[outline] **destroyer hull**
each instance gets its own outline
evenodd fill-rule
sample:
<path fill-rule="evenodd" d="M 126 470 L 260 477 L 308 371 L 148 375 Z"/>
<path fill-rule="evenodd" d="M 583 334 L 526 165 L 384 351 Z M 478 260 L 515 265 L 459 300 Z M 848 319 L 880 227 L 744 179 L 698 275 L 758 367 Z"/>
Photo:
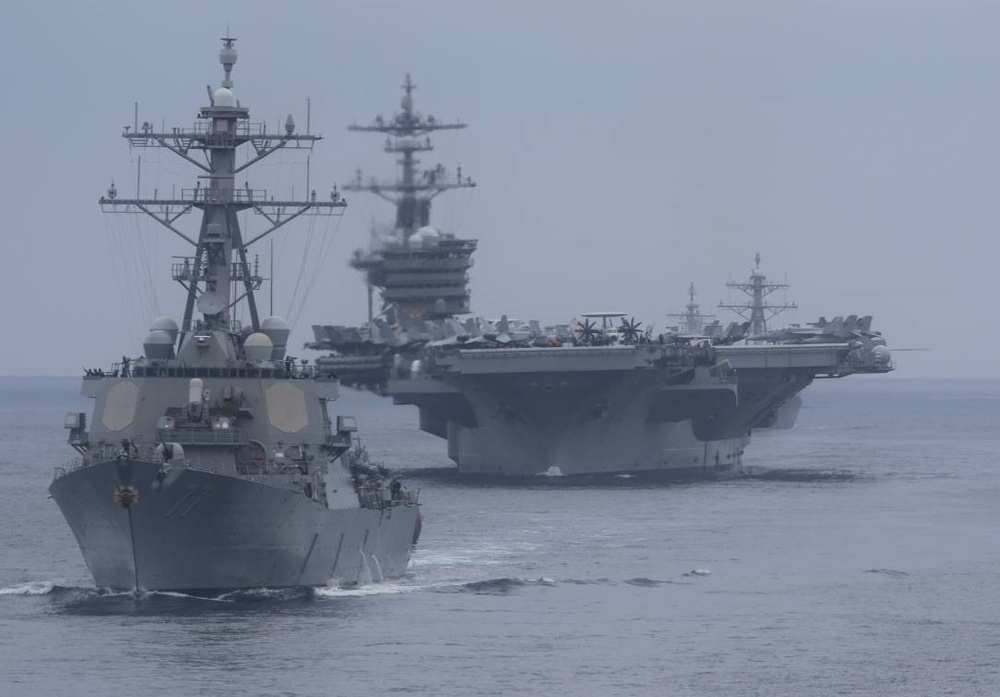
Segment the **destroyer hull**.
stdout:
<path fill-rule="evenodd" d="M 49 490 L 70 526 L 97 586 L 117 590 L 217 590 L 325 585 L 333 580 L 346 584 L 402 575 L 407 567 L 419 517 L 417 506 L 399 506 L 380 510 L 361 508 L 331 510 L 299 494 L 245 479 L 185 468 L 176 468 L 163 477 L 160 463 L 126 459 L 101 462 L 68 472 L 54 481 Z M 126 508 L 116 493 L 128 488 L 138 495 Z"/>

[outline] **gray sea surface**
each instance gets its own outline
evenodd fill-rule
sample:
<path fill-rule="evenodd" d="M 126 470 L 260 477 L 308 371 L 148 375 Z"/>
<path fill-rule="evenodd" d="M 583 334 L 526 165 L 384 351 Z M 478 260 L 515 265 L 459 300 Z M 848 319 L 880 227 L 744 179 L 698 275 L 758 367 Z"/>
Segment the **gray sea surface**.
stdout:
<path fill-rule="evenodd" d="M 999 695 L 1000 677 L 1000 381 L 918 380 L 892 375 L 817 382 L 804 393 L 804 405 L 794 430 L 757 432 L 746 455 L 747 475 L 725 482 L 669 482 L 655 476 L 468 480 L 450 471 L 444 442 L 416 430 L 416 412 L 371 395 L 346 392 L 334 410 L 357 415 L 368 449 L 392 468 L 410 469 L 409 486 L 420 489 L 425 528 L 407 578 L 348 590 L 333 587 L 293 592 L 245 592 L 205 600 L 177 594 L 115 595 L 95 590 L 72 536 L 46 491 L 54 468 L 72 457 L 62 425 L 65 412 L 90 409 L 74 378 L 0 378 L 0 696 L 140 695 L 583 695 L 758 695 L 772 697 L 815 695 Z"/>

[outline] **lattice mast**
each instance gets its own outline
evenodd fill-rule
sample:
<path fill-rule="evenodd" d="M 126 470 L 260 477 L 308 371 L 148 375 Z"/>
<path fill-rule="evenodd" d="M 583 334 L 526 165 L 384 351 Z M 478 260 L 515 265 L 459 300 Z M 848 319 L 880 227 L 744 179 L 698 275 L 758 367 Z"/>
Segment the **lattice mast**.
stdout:
<path fill-rule="evenodd" d="M 766 275 L 760 270 L 760 256 L 759 251 L 755 256 L 755 267 L 751 272 L 749 282 L 743 283 L 728 281 L 726 286 L 731 289 L 740 290 L 750 297 L 750 302 L 742 304 L 735 304 L 719 303 L 720 308 L 732 310 L 751 323 L 750 329 L 751 335 L 759 335 L 767 330 L 767 322 L 779 313 L 789 309 L 797 309 L 796 303 L 772 305 L 766 302 L 766 298 L 776 290 L 789 288 L 789 284 L 777 283 L 768 283 Z"/>
<path fill-rule="evenodd" d="M 114 183 L 99 203 L 106 212 L 145 213 L 195 248 L 192 256 L 179 257 L 172 266 L 172 277 L 188 291 L 181 333 L 197 330 L 221 330 L 235 332 L 240 329 L 231 317 L 235 304 L 246 301 L 253 333 L 260 330 L 260 320 L 255 295 L 264 280 L 248 262 L 247 249 L 300 215 L 333 215 L 346 205 L 335 187 L 326 200 L 319 200 L 314 189 L 307 200 L 273 200 L 265 190 L 235 186 L 236 176 L 280 149 L 310 150 L 322 136 L 296 133 L 293 116 L 287 116 L 282 134 L 268 132 L 263 124 L 250 124 L 248 111 L 233 96 L 231 72 L 236 60 L 235 37 L 222 37 L 220 59 L 225 77 L 216 91 L 208 85 L 209 105 L 200 109 L 199 120 L 192 128 L 174 128 L 169 132 L 157 132 L 150 122 L 125 127 L 123 136 L 132 148 L 165 148 L 202 171 L 194 188 L 181 190 L 180 196 L 162 200 L 154 190 L 154 198 L 119 198 Z M 236 214 L 248 209 L 265 218 L 271 227 L 244 241 Z M 176 227 L 177 219 L 197 208 L 203 214 L 197 240 Z M 237 165 L 237 151 L 248 143 L 252 148 L 245 163 Z M 203 315 L 201 320 L 193 319 L 195 308 Z"/>
<path fill-rule="evenodd" d="M 708 320 L 713 320 L 715 316 L 700 313 L 700 305 L 695 301 L 696 291 L 693 281 L 688 288 L 689 302 L 686 304 L 684 313 L 668 313 L 668 317 L 679 319 L 684 331 L 691 334 L 698 334 L 702 332 L 704 327 Z"/>
<path fill-rule="evenodd" d="M 454 177 L 450 177 L 442 165 L 418 172 L 420 161 L 415 154 L 434 150 L 429 135 L 434 131 L 463 129 L 468 125 L 461 122 L 441 122 L 431 115 L 425 116 L 414 109 L 412 92 L 416 87 L 408 73 L 402 86 L 401 110 L 387 120 L 378 115 L 369 125 L 352 124 L 348 127 L 350 131 L 379 133 L 387 135 L 384 152 L 400 155 L 397 161 L 400 167 L 399 177 L 394 181 L 363 180 L 361 170 L 357 172 L 356 181 L 344 186 L 345 190 L 371 192 L 396 206 L 396 227 L 407 240 L 420 228 L 430 224 L 431 199 L 451 189 L 476 187 L 475 182 L 458 168 Z"/>

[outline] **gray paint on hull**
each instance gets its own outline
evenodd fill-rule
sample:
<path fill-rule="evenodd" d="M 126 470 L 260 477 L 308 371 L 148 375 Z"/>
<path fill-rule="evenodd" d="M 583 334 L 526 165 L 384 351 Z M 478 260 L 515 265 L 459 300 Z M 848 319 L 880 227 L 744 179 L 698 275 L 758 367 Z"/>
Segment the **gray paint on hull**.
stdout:
<path fill-rule="evenodd" d="M 654 380 L 648 371 L 630 370 L 553 373 L 449 374 L 440 379 L 418 379 L 389 383 L 396 402 L 415 404 L 421 409 L 421 427 L 439 436 L 445 423 L 449 455 L 463 472 L 480 474 L 527 475 L 544 473 L 555 467 L 563 474 L 624 473 L 651 470 L 710 475 L 736 470 L 749 435 L 742 433 L 710 441 L 698 440 L 692 427 L 692 414 L 708 421 L 736 409 L 735 387 L 709 380 L 695 381 L 688 384 L 671 384 L 676 375 L 663 370 Z M 462 403 L 474 418 L 459 422 L 441 395 Z M 674 406 L 680 404 L 688 419 L 680 419 Z"/>
<path fill-rule="evenodd" d="M 120 590 L 201 590 L 325 585 L 333 580 L 343 583 L 362 582 L 381 572 L 387 579 L 405 574 L 419 515 L 417 506 L 398 506 L 382 511 L 364 508 L 331 510 L 299 494 L 249 480 L 186 468 L 166 486 L 156 487 L 157 462 L 128 460 L 103 462 L 69 472 L 52 483 L 49 491 L 70 525 L 97 586 Z M 139 491 L 139 501 L 126 510 L 113 502 L 113 492 L 125 479 Z"/>
<path fill-rule="evenodd" d="M 466 350 L 443 352 L 425 366 L 428 374 L 389 381 L 388 390 L 395 402 L 418 406 L 422 430 L 448 438 L 448 456 L 466 473 L 523 475 L 543 473 L 555 466 L 563 474 L 616 473 L 655 470 L 688 474 L 737 470 L 752 429 L 769 419 L 781 405 L 807 387 L 817 375 L 843 375 L 874 370 L 851 362 L 849 343 L 784 346 L 719 346 L 715 350 L 735 371 L 735 381 L 712 380 L 712 371 L 704 367 L 663 369 L 654 367 L 657 347 Z"/>
<path fill-rule="evenodd" d="M 687 424 L 661 424 L 647 425 L 641 429 L 642 447 L 630 442 L 636 435 L 633 424 L 623 421 L 597 431 L 579 430 L 567 433 L 540 457 L 541 448 L 533 447 L 530 433 L 516 432 L 501 426 L 490 426 L 470 430 L 449 423 L 449 455 L 456 463 L 460 471 L 472 474 L 530 475 L 543 474 L 554 468 L 564 475 L 635 473 L 645 471 L 656 471 L 675 474 L 680 477 L 714 476 L 736 472 L 749 437 L 698 442 Z"/>

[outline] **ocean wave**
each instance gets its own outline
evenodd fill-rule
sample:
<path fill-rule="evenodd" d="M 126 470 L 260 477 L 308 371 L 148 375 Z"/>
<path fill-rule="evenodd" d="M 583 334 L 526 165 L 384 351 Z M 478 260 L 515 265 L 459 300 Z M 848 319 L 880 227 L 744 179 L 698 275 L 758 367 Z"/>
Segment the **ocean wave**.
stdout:
<path fill-rule="evenodd" d="M 666 582 L 645 577 L 635 577 L 625 581 L 626 584 L 641 587 L 655 587 L 663 584 Z"/>
<path fill-rule="evenodd" d="M 669 580 L 661 580 L 644 577 L 634 577 L 624 581 L 625 584 L 638 587 L 646 588 L 650 588 L 679 583 L 677 581 Z"/>
<path fill-rule="evenodd" d="M 522 587 L 530 585 L 530 582 L 521 579 L 506 577 L 497 578 L 471 582 L 460 584 L 456 589 L 482 594 L 505 594 Z"/>
<path fill-rule="evenodd" d="M 887 576 L 891 578 L 902 578 L 908 576 L 908 573 L 900 570 L 889 569 L 885 568 L 879 568 L 877 569 L 868 569 L 864 571 L 864 573 L 879 574 Z"/>
<path fill-rule="evenodd" d="M 635 577 L 623 580 L 616 580 L 605 577 L 592 579 L 580 578 L 557 579 L 545 576 L 534 578 L 500 577 L 475 581 L 442 583 L 432 586 L 417 587 L 416 589 L 443 592 L 467 592 L 477 594 L 489 594 L 502 595 L 511 593 L 524 588 L 536 587 L 575 586 L 610 586 L 627 585 L 648 588 L 670 585 L 692 585 L 692 581 L 682 580 L 686 577 L 704 577 L 710 575 L 710 570 L 696 568 L 681 575 L 682 579 L 657 579 L 646 577 Z"/>
<path fill-rule="evenodd" d="M 52 582 L 42 581 L 38 582 L 30 582 L 16 586 L 0 588 L 0 596 L 36 596 L 47 595 L 52 593 L 62 587 Z"/>
<path fill-rule="evenodd" d="M 117 592 L 94 588 L 73 588 L 54 597 L 51 611 L 59 614 L 93 616 L 197 617 L 218 612 L 223 613 L 269 611 L 275 608 L 295 607 L 312 601 L 315 597 L 313 589 L 305 588 L 277 589 L 250 589 L 234 591 L 133 591 Z"/>
<path fill-rule="evenodd" d="M 664 580 L 645 577 L 634 577 L 624 581 L 625 584 L 644 588 L 650 588 L 668 585 L 692 585 L 692 581 L 673 579 L 668 579 Z M 709 570 L 701 568 L 697 568 L 680 575 L 684 579 L 698 577 L 704 577 L 712 574 Z"/>
<path fill-rule="evenodd" d="M 394 583 L 374 583 L 352 587 L 332 586 L 320 587 L 312 589 L 316 597 L 321 599 L 338 598 L 363 597 L 400 594 L 426 590 L 428 586 L 413 585 Z"/>
<path fill-rule="evenodd" d="M 557 585 L 557 581 L 551 578 L 543 577 L 532 579 L 527 579 L 508 577 L 500 577 L 476 581 L 454 583 L 440 586 L 435 589 L 441 592 L 466 592 L 484 595 L 504 595 L 525 587 L 538 586 L 548 587 Z"/>
<path fill-rule="evenodd" d="M 687 577 L 698 576 L 707 576 L 711 574 L 710 570 L 699 568 L 697 568 L 683 574 L 683 576 Z"/>
<path fill-rule="evenodd" d="M 128 596 L 133 596 L 133 592 L 121 592 L 89 586 L 75 586 L 57 581 L 36 581 L 8 587 L 0 588 L 0 596 L 16 597 L 37 596 L 50 596 L 57 599 L 86 599 L 109 598 Z"/>
<path fill-rule="evenodd" d="M 207 596 L 201 597 L 194 595 L 188 597 L 195 599 L 218 600 L 241 603 L 268 602 L 299 602 L 312 600 L 315 596 L 315 589 L 307 587 L 294 587 L 290 588 L 267 588 L 241 589 L 223 592 L 216 596 Z"/>
<path fill-rule="evenodd" d="M 213 595 L 201 595 L 176 591 L 141 591 L 135 594 L 138 600 L 159 598 L 172 599 L 189 600 L 215 602 L 235 602 L 231 599 L 225 596 L 229 594 Z"/>
<path fill-rule="evenodd" d="M 743 479 L 776 482 L 802 483 L 847 482 L 869 478 L 867 475 L 860 474 L 849 470 L 812 469 L 767 469 L 755 467 L 747 467 Z"/>

